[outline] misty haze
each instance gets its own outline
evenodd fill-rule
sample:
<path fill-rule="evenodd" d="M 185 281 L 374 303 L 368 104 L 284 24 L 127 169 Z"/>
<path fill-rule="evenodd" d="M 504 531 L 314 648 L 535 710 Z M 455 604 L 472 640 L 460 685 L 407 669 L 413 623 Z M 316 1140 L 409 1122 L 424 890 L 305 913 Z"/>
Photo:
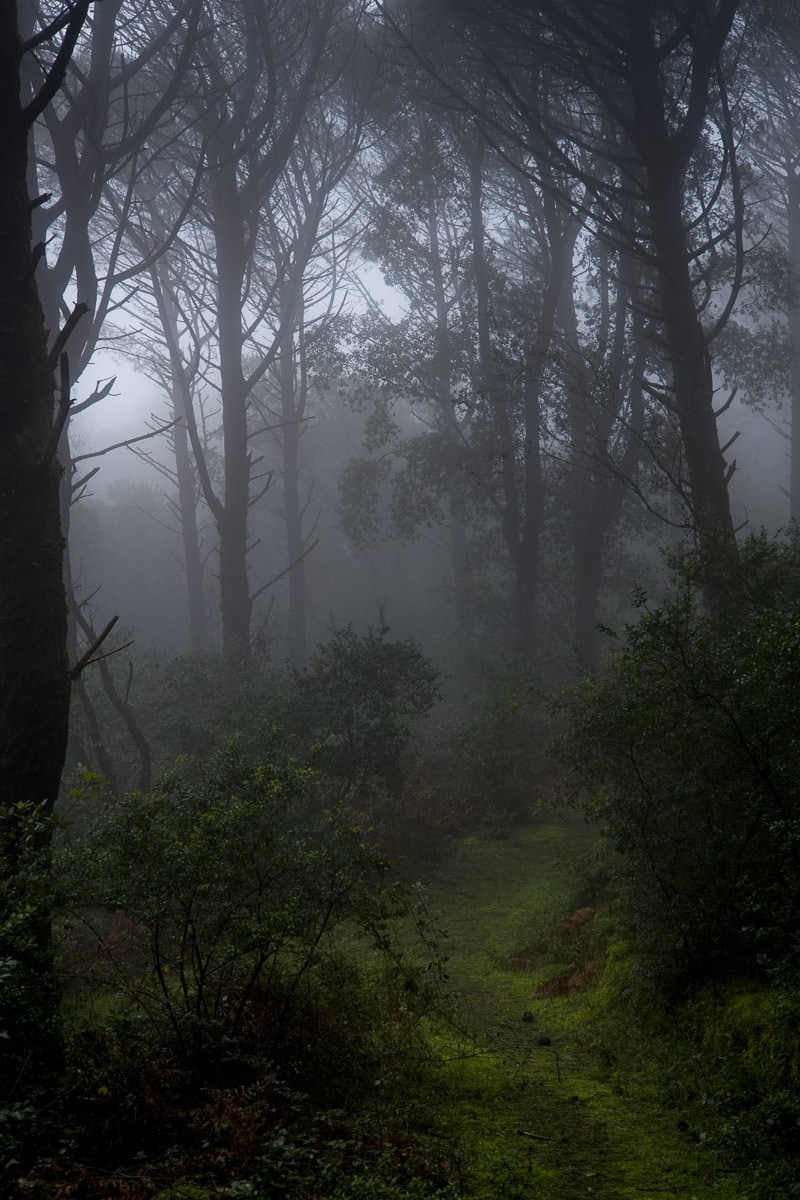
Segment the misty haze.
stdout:
<path fill-rule="evenodd" d="M 9 0 L 0 10 L 0 1195 L 48 1200 L 585 1200 L 786 1200 L 800 1193 L 800 18 L 796 0 Z"/>

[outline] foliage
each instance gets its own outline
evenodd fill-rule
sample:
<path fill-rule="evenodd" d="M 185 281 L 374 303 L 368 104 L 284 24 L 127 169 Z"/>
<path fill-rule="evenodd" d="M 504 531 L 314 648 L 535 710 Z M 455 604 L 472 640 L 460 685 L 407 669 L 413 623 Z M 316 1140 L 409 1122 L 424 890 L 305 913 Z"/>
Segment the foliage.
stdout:
<path fill-rule="evenodd" d="M 48 842 L 58 822 L 33 803 L 24 803 L 0 810 L 0 842 L 5 850 L 0 876 L 0 1147 L 6 1129 L 24 1118 L 26 1098 L 60 1073 L 60 1034 L 49 928 L 55 890 L 51 872 Z M 56 1054 L 54 1061 L 47 1061 L 48 1049 Z"/>
<path fill-rule="evenodd" d="M 490 822 L 495 819 L 526 820 L 539 797 L 535 789 L 541 786 L 544 767 L 544 747 L 547 735 L 541 693 L 533 673 L 526 664 L 504 659 L 482 664 L 477 687 L 471 692 L 457 740 L 463 774 L 481 794 L 484 818 Z"/>
<path fill-rule="evenodd" d="M 390 641 L 382 609 L 379 625 L 360 637 L 351 626 L 332 627 L 329 640 L 312 656 L 306 669 L 296 676 L 294 693 L 285 712 L 287 726 L 305 745 L 316 744 L 315 763 L 333 800 L 363 803 L 369 795 L 398 795 L 403 779 L 403 752 L 411 734 L 413 722 L 429 714 L 437 698 L 438 673 L 412 640 Z"/>
<path fill-rule="evenodd" d="M 504 838 L 527 820 L 540 799 L 540 788 L 544 785 L 548 715 L 530 667 L 501 658 L 479 662 L 465 684 L 450 686 L 455 693 L 417 739 L 417 763 L 406 779 L 401 805 L 396 808 L 388 828 L 394 842 L 390 843 L 417 858 L 430 858 L 445 851 L 453 837 L 481 829 Z"/>
<path fill-rule="evenodd" d="M 145 1018 L 181 1062 L 204 1074 L 258 1045 L 260 1053 L 274 1056 L 294 1038 L 330 1053 L 336 1030 L 351 1021 L 357 1028 L 358 981 L 333 942 L 334 930 L 358 930 L 389 948 L 389 920 L 404 906 L 398 891 L 387 880 L 388 863 L 366 845 L 359 830 L 337 813 L 310 812 L 306 799 L 315 782 L 314 772 L 287 760 L 252 763 L 231 748 L 201 768 L 184 762 L 148 793 L 133 793 L 107 808 L 94 830 L 80 845 L 64 853 L 61 870 L 69 876 L 78 923 L 67 944 L 74 970 L 108 993 L 125 997 L 123 1010 Z M 338 1012 L 330 1017 L 332 996 L 337 996 Z"/>
<path fill-rule="evenodd" d="M 234 740 L 244 756 L 254 760 L 264 756 L 280 741 L 288 754 L 313 763 L 329 804 L 346 801 L 365 806 L 368 798 L 399 794 L 404 772 L 404 754 L 415 722 L 428 715 L 437 698 L 438 673 L 413 640 L 392 640 L 381 609 L 379 625 L 360 636 L 351 626 L 331 626 L 329 641 L 319 646 L 305 669 L 292 672 L 272 661 L 262 645 L 249 668 L 234 666 L 211 654 L 183 656 L 165 663 L 153 658 L 145 661 L 137 681 L 137 693 L 132 700 L 157 766 L 168 770 L 180 755 L 202 761 Z M 106 747 L 112 755 L 119 779 L 134 778 L 137 767 L 125 738 L 116 738 L 112 717 L 100 696 L 95 701 L 107 730 Z"/>
<path fill-rule="evenodd" d="M 800 538 L 771 541 L 764 536 L 751 538 L 742 549 L 741 586 L 725 614 L 711 615 L 703 605 L 697 560 L 687 553 L 671 561 L 672 588 L 656 608 L 639 596 L 640 620 L 625 630 L 620 651 L 609 659 L 602 679 L 585 681 L 564 701 L 571 728 L 560 748 L 583 782 L 581 793 L 588 812 L 602 821 L 621 856 L 622 897 L 643 959 L 662 981 L 678 982 L 721 970 L 765 968 L 774 975 L 793 976 L 799 965 L 796 926 L 797 903 L 800 898 L 800 798 L 797 781 L 800 777 L 800 608 Z"/>
<path fill-rule="evenodd" d="M 234 740 L 243 752 L 256 756 L 270 743 L 276 715 L 280 710 L 287 679 L 270 659 L 264 644 L 255 648 L 249 669 L 226 663 L 220 654 L 198 653 L 167 658 L 157 655 L 143 655 L 136 665 L 130 698 L 151 748 L 155 767 L 160 770 L 169 769 L 180 756 L 201 760 L 221 751 Z M 114 760 L 118 778 L 133 780 L 137 775 L 131 747 L 104 697 L 93 690 L 93 698 L 101 719 L 106 745 Z M 111 660 L 117 672 L 124 670 L 124 664 Z"/>

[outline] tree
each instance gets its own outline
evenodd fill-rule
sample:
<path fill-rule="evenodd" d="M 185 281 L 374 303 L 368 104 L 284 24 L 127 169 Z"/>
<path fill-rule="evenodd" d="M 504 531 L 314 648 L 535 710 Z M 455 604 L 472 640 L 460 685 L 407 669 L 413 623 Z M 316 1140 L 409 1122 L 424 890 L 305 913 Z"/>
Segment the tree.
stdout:
<path fill-rule="evenodd" d="M 204 93 L 207 184 L 197 215 L 205 230 L 214 264 L 216 287 L 216 326 L 223 447 L 224 496 L 216 491 L 204 463 L 196 428 L 190 416 L 190 434 L 204 497 L 214 517 L 219 537 L 219 580 L 224 654 L 245 663 L 250 657 L 250 623 L 253 599 L 248 578 L 248 512 L 270 484 L 270 477 L 253 495 L 253 460 L 249 447 L 248 410 L 253 391 L 280 353 L 280 337 L 265 346 L 261 339 L 264 317 L 273 299 L 271 283 L 256 278 L 251 268 L 266 209 L 291 153 L 310 102 L 328 88 L 339 69 L 333 47 L 334 16 L 343 17 L 336 36 L 352 36 L 335 0 L 309 0 L 301 7 L 285 4 L 267 10 L 246 0 L 238 8 L 235 22 L 217 28 L 204 45 L 198 78 Z"/>
<path fill-rule="evenodd" d="M 575 641 L 582 658 L 592 658 L 599 595 L 608 548 L 641 454 L 642 304 L 632 257 L 618 251 L 592 252 L 585 227 L 591 198 L 544 146 L 528 157 L 509 147 L 503 154 L 460 112 L 442 111 L 440 97 L 417 93 L 406 95 L 402 122 L 389 121 L 380 144 L 381 168 L 364 181 L 370 214 L 363 248 L 407 298 L 408 314 L 399 322 L 375 312 L 361 330 L 358 369 L 374 412 L 367 430 L 371 458 L 354 463 L 342 484 L 350 529 L 366 534 L 380 483 L 390 483 L 394 526 L 407 537 L 423 525 L 449 524 L 458 620 L 469 642 L 478 628 L 467 594 L 487 591 L 487 545 L 492 543 L 496 569 L 509 578 L 506 622 L 515 651 L 530 659 L 545 637 L 542 595 L 566 546 L 575 547 L 575 582 L 561 606 L 561 622 L 574 616 Z M 576 301 L 575 272 L 580 266 L 582 282 Z M 398 415 L 411 405 L 411 422 Z M 483 586 L 469 588 L 480 571 Z"/>
<path fill-rule="evenodd" d="M 0 246 L 0 676 L 3 682 L 0 704 L 0 867 L 4 886 L 17 879 L 23 887 L 26 854 L 46 844 L 66 751 L 71 674 L 66 648 L 67 626 L 59 489 L 61 472 L 56 449 L 70 399 L 65 385 L 57 406 L 53 372 L 61 346 L 56 338 L 56 355 L 48 351 L 45 325 L 35 277 L 39 249 L 32 247 L 32 212 L 39 199 L 28 192 L 28 147 L 31 127 L 57 92 L 88 13 L 89 0 L 67 7 L 25 40 L 20 35 L 15 0 L 0 3 L 0 154 L 4 175 L 0 203 L 3 237 Z M 12 961 L 12 979 L 31 1010 L 16 1013 L 20 1026 L 13 1031 L 21 1041 L 9 1057 L 6 1088 L 23 1072 L 28 1051 L 32 1076 L 58 1065 L 48 1059 L 59 1041 L 55 1035 L 55 989 L 48 969 L 49 925 L 46 913 L 23 901 L 14 920 L 0 913 L 0 958 Z M 35 95 L 23 107 L 20 82 L 22 59 L 35 51 L 46 60 L 43 79 Z M 30 834 L 30 813 L 42 815 Z M 3 888 L 4 900 L 16 894 Z M 33 1033 L 38 1016 L 43 1022 Z"/>
<path fill-rule="evenodd" d="M 299 667 L 305 662 L 307 646 L 306 621 L 307 594 L 305 562 L 316 522 L 307 530 L 306 516 L 313 491 L 313 480 L 304 496 L 301 484 L 300 440 L 314 414 L 309 411 L 309 394 L 312 375 L 321 381 L 336 364 L 335 330 L 341 310 L 340 287 L 349 260 L 355 233 L 354 211 L 357 205 L 349 202 L 342 185 L 362 142 L 364 98 L 359 87 L 339 86 L 310 107 L 297 134 L 296 144 L 276 187 L 274 201 L 265 215 L 264 239 L 258 255 L 260 269 L 274 282 L 275 303 L 269 319 L 278 349 L 275 363 L 252 398 L 262 429 L 278 443 L 286 550 L 285 574 L 288 582 L 288 658 Z"/>
<path fill-rule="evenodd" d="M 62 322 L 69 320 L 69 381 L 77 383 L 96 350 L 110 334 L 111 317 L 136 293 L 136 278 L 157 260 L 179 225 L 194 182 L 184 174 L 167 180 L 176 196 L 174 225 L 158 241 L 135 247 L 128 234 L 140 206 L 144 178 L 174 139 L 174 124 L 181 121 L 181 86 L 192 52 L 202 5 L 197 1 L 149 0 L 132 21 L 124 0 L 109 0 L 87 16 L 86 27 L 72 59 L 65 64 L 65 85 L 29 133 L 29 187 L 43 201 L 33 209 L 34 241 L 42 248 L 37 260 L 37 283 L 52 348 Z M 69 418 L 110 395 L 111 381 L 66 408 L 59 439 L 59 456 L 63 469 L 62 524 L 67 540 L 66 576 L 71 653 L 76 653 L 77 633 L 68 540 L 70 504 L 84 483 L 71 459 Z M 24 64 L 24 95 L 36 92 L 40 71 L 34 59 Z M 31 0 L 19 5 L 26 28 L 35 28 L 38 9 Z"/>
<path fill-rule="evenodd" d="M 744 208 L 732 108 L 728 90 L 726 50 L 742 0 L 717 0 L 699 5 L 693 0 L 667 5 L 657 0 L 614 0 L 600 7 L 588 0 L 544 0 L 536 5 L 506 0 L 487 6 L 451 6 L 446 0 L 439 11 L 455 32 L 461 30 L 473 56 L 494 78 L 486 103 L 478 103 L 447 64 L 428 56 L 422 44 L 415 51 L 450 97 L 461 103 L 492 138 L 522 151 L 529 172 L 544 184 L 536 159 L 542 154 L 587 187 L 591 203 L 590 228 L 616 245 L 621 239 L 649 270 L 647 311 L 666 362 L 662 378 L 649 381 L 649 387 L 679 426 L 686 478 L 677 480 L 707 566 L 709 601 L 724 603 L 738 555 L 727 487 L 732 469 L 725 463 L 717 432 L 711 347 L 733 309 L 742 280 Z M 552 89 L 567 97 L 563 108 L 553 111 L 540 103 L 535 83 L 543 71 Z M 621 216 L 633 196 L 640 218 L 631 234 Z M 399 20 L 390 20 L 408 43 Z"/>
<path fill-rule="evenodd" d="M 192 62 L 192 86 L 184 124 L 169 157 L 177 172 L 201 180 L 180 238 L 167 237 L 167 276 L 153 281 L 157 308 L 171 359 L 172 390 L 180 395 L 203 500 L 210 511 L 218 534 L 220 603 L 224 654 L 243 663 L 250 658 L 250 626 L 254 601 L 266 585 L 254 586 L 250 576 L 250 512 L 274 482 L 271 471 L 260 469 L 251 448 L 251 412 L 259 385 L 278 362 L 292 363 L 285 341 L 294 337 L 303 304 L 303 256 L 312 253 L 327 201 L 360 139 L 359 101 L 344 102 L 336 86 L 354 57 L 361 6 L 338 0 L 311 0 L 267 6 L 241 0 L 219 15 L 209 11 Z M 197 334 L 196 271 L 201 275 L 200 290 L 208 299 L 201 321 L 202 353 L 191 368 L 208 393 L 218 396 L 222 471 L 218 480 L 207 455 L 180 350 L 188 335 Z M 158 228 L 173 228 L 169 205 L 159 186 L 163 170 L 158 165 L 148 176 L 147 212 L 138 223 L 136 241 L 152 241 L 150 216 L 156 211 Z M 297 227 L 274 252 L 269 248 L 282 205 L 297 218 Z M 281 196 L 281 180 L 308 173 L 309 192 L 293 201 Z M 302 572 L 302 551 L 291 560 L 289 574 L 294 582 Z M 192 260 L 191 279 L 181 278 L 183 265 Z M 299 542 L 294 520 L 289 552 Z M 314 149 L 305 134 L 312 127 L 318 143 Z M 183 534 L 189 523 L 182 499 Z M 178 480 L 188 498 L 184 470 Z"/>
<path fill-rule="evenodd" d="M 761 191 L 773 225 L 772 233 L 787 261 L 788 285 L 785 303 L 788 330 L 790 413 L 790 464 L 789 513 L 793 520 L 800 520 L 800 159 L 798 75 L 800 64 L 795 12 L 792 8 L 779 4 L 767 6 L 747 63 L 753 78 L 747 94 L 759 118 L 748 140 L 748 149 L 764 174 Z"/>

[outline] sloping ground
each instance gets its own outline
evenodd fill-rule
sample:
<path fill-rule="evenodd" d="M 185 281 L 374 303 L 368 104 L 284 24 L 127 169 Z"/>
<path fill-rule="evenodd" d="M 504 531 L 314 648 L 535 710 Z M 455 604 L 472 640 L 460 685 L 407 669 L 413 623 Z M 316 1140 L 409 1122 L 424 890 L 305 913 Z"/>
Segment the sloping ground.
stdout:
<path fill-rule="evenodd" d="M 741 1200 L 743 1182 L 723 1173 L 701 1143 L 703 1133 L 689 1128 L 670 1077 L 670 1048 L 656 1037 L 643 1035 L 619 1007 L 608 1008 L 615 969 L 615 950 L 595 927 L 603 920 L 585 908 L 575 913 L 576 876 L 566 860 L 589 847 L 592 834 L 585 828 L 547 820 L 505 840 L 467 838 L 428 889 L 448 937 L 450 985 L 456 995 L 460 1022 L 478 1035 L 478 1048 L 467 1039 L 437 1037 L 446 1061 L 437 1070 L 444 1122 L 462 1147 L 463 1194 L 477 1198 L 522 1197 L 549 1200 L 632 1198 L 639 1200 Z"/>

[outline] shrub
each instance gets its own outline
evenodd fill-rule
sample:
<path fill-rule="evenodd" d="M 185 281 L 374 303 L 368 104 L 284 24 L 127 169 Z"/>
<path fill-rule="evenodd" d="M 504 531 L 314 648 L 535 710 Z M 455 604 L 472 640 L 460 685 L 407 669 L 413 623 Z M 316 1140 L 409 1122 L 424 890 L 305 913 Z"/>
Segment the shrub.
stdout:
<path fill-rule="evenodd" d="M 257 1046 L 260 1057 L 275 1055 L 302 1030 L 300 1050 L 308 1057 L 316 1040 L 321 1054 L 347 1041 L 348 999 L 359 999 L 357 972 L 343 961 L 334 932 L 343 929 L 364 933 L 392 953 L 389 926 L 404 901 L 387 879 L 388 863 L 363 841 L 359 830 L 336 813 L 310 813 L 302 801 L 314 784 L 314 772 L 289 761 L 251 763 L 231 748 L 201 768 L 185 762 L 149 793 L 133 793 L 109 805 L 93 831 L 82 844 L 64 853 L 60 868 L 69 878 L 79 929 L 68 946 L 68 957 L 103 988 L 119 1011 L 119 992 L 129 1010 L 145 1018 L 183 1064 L 205 1073 Z"/>
<path fill-rule="evenodd" d="M 800 540 L 773 541 L 752 537 L 742 550 L 743 602 L 714 617 L 704 607 L 695 557 L 686 553 L 672 562 L 672 586 L 662 603 L 652 608 L 639 596 L 640 620 L 625 630 L 620 651 L 609 659 L 602 679 L 585 681 L 564 701 L 571 727 L 560 748 L 573 767 L 584 805 L 604 826 L 621 856 L 622 896 L 643 960 L 663 978 L 679 981 L 725 969 L 766 970 L 792 977 L 798 968 L 796 917 L 800 879 Z"/>
<path fill-rule="evenodd" d="M 391 640 L 382 612 L 379 624 L 360 636 L 349 626 L 332 626 L 328 641 L 317 648 L 304 670 L 294 671 L 271 662 L 261 646 L 249 667 L 233 666 L 213 654 L 184 656 L 165 663 L 145 658 L 132 699 L 157 771 L 169 768 L 179 756 L 203 760 L 235 741 L 245 755 L 256 759 L 270 752 L 278 734 L 287 753 L 309 762 L 312 755 L 321 791 L 329 803 L 347 801 L 372 810 L 383 797 L 397 798 L 402 786 L 405 753 L 415 721 L 427 716 L 437 699 L 438 672 L 412 640 Z M 104 732 L 105 745 L 120 784 L 136 779 L 137 759 L 105 697 L 94 694 L 94 704 Z M 120 680 L 120 690 L 127 693 L 127 684 Z"/>
<path fill-rule="evenodd" d="M 297 674 L 285 718 L 286 728 L 307 748 L 316 743 L 315 761 L 329 800 L 360 803 L 386 795 L 397 798 L 403 781 L 403 756 L 414 722 L 428 715 L 437 698 L 438 673 L 412 640 L 390 641 L 382 611 L 379 625 L 360 637 L 351 626 L 332 627 L 328 642 L 320 646 L 304 671 Z"/>
<path fill-rule="evenodd" d="M 54 970 L 50 922 L 57 895 L 51 872 L 50 842 L 59 822 L 32 802 L 0 808 L 0 845 L 3 849 L 0 864 L 0 1147 L 4 1128 L 13 1128 L 31 1095 L 40 1092 L 59 1075 L 63 1066 L 57 981 Z"/>

